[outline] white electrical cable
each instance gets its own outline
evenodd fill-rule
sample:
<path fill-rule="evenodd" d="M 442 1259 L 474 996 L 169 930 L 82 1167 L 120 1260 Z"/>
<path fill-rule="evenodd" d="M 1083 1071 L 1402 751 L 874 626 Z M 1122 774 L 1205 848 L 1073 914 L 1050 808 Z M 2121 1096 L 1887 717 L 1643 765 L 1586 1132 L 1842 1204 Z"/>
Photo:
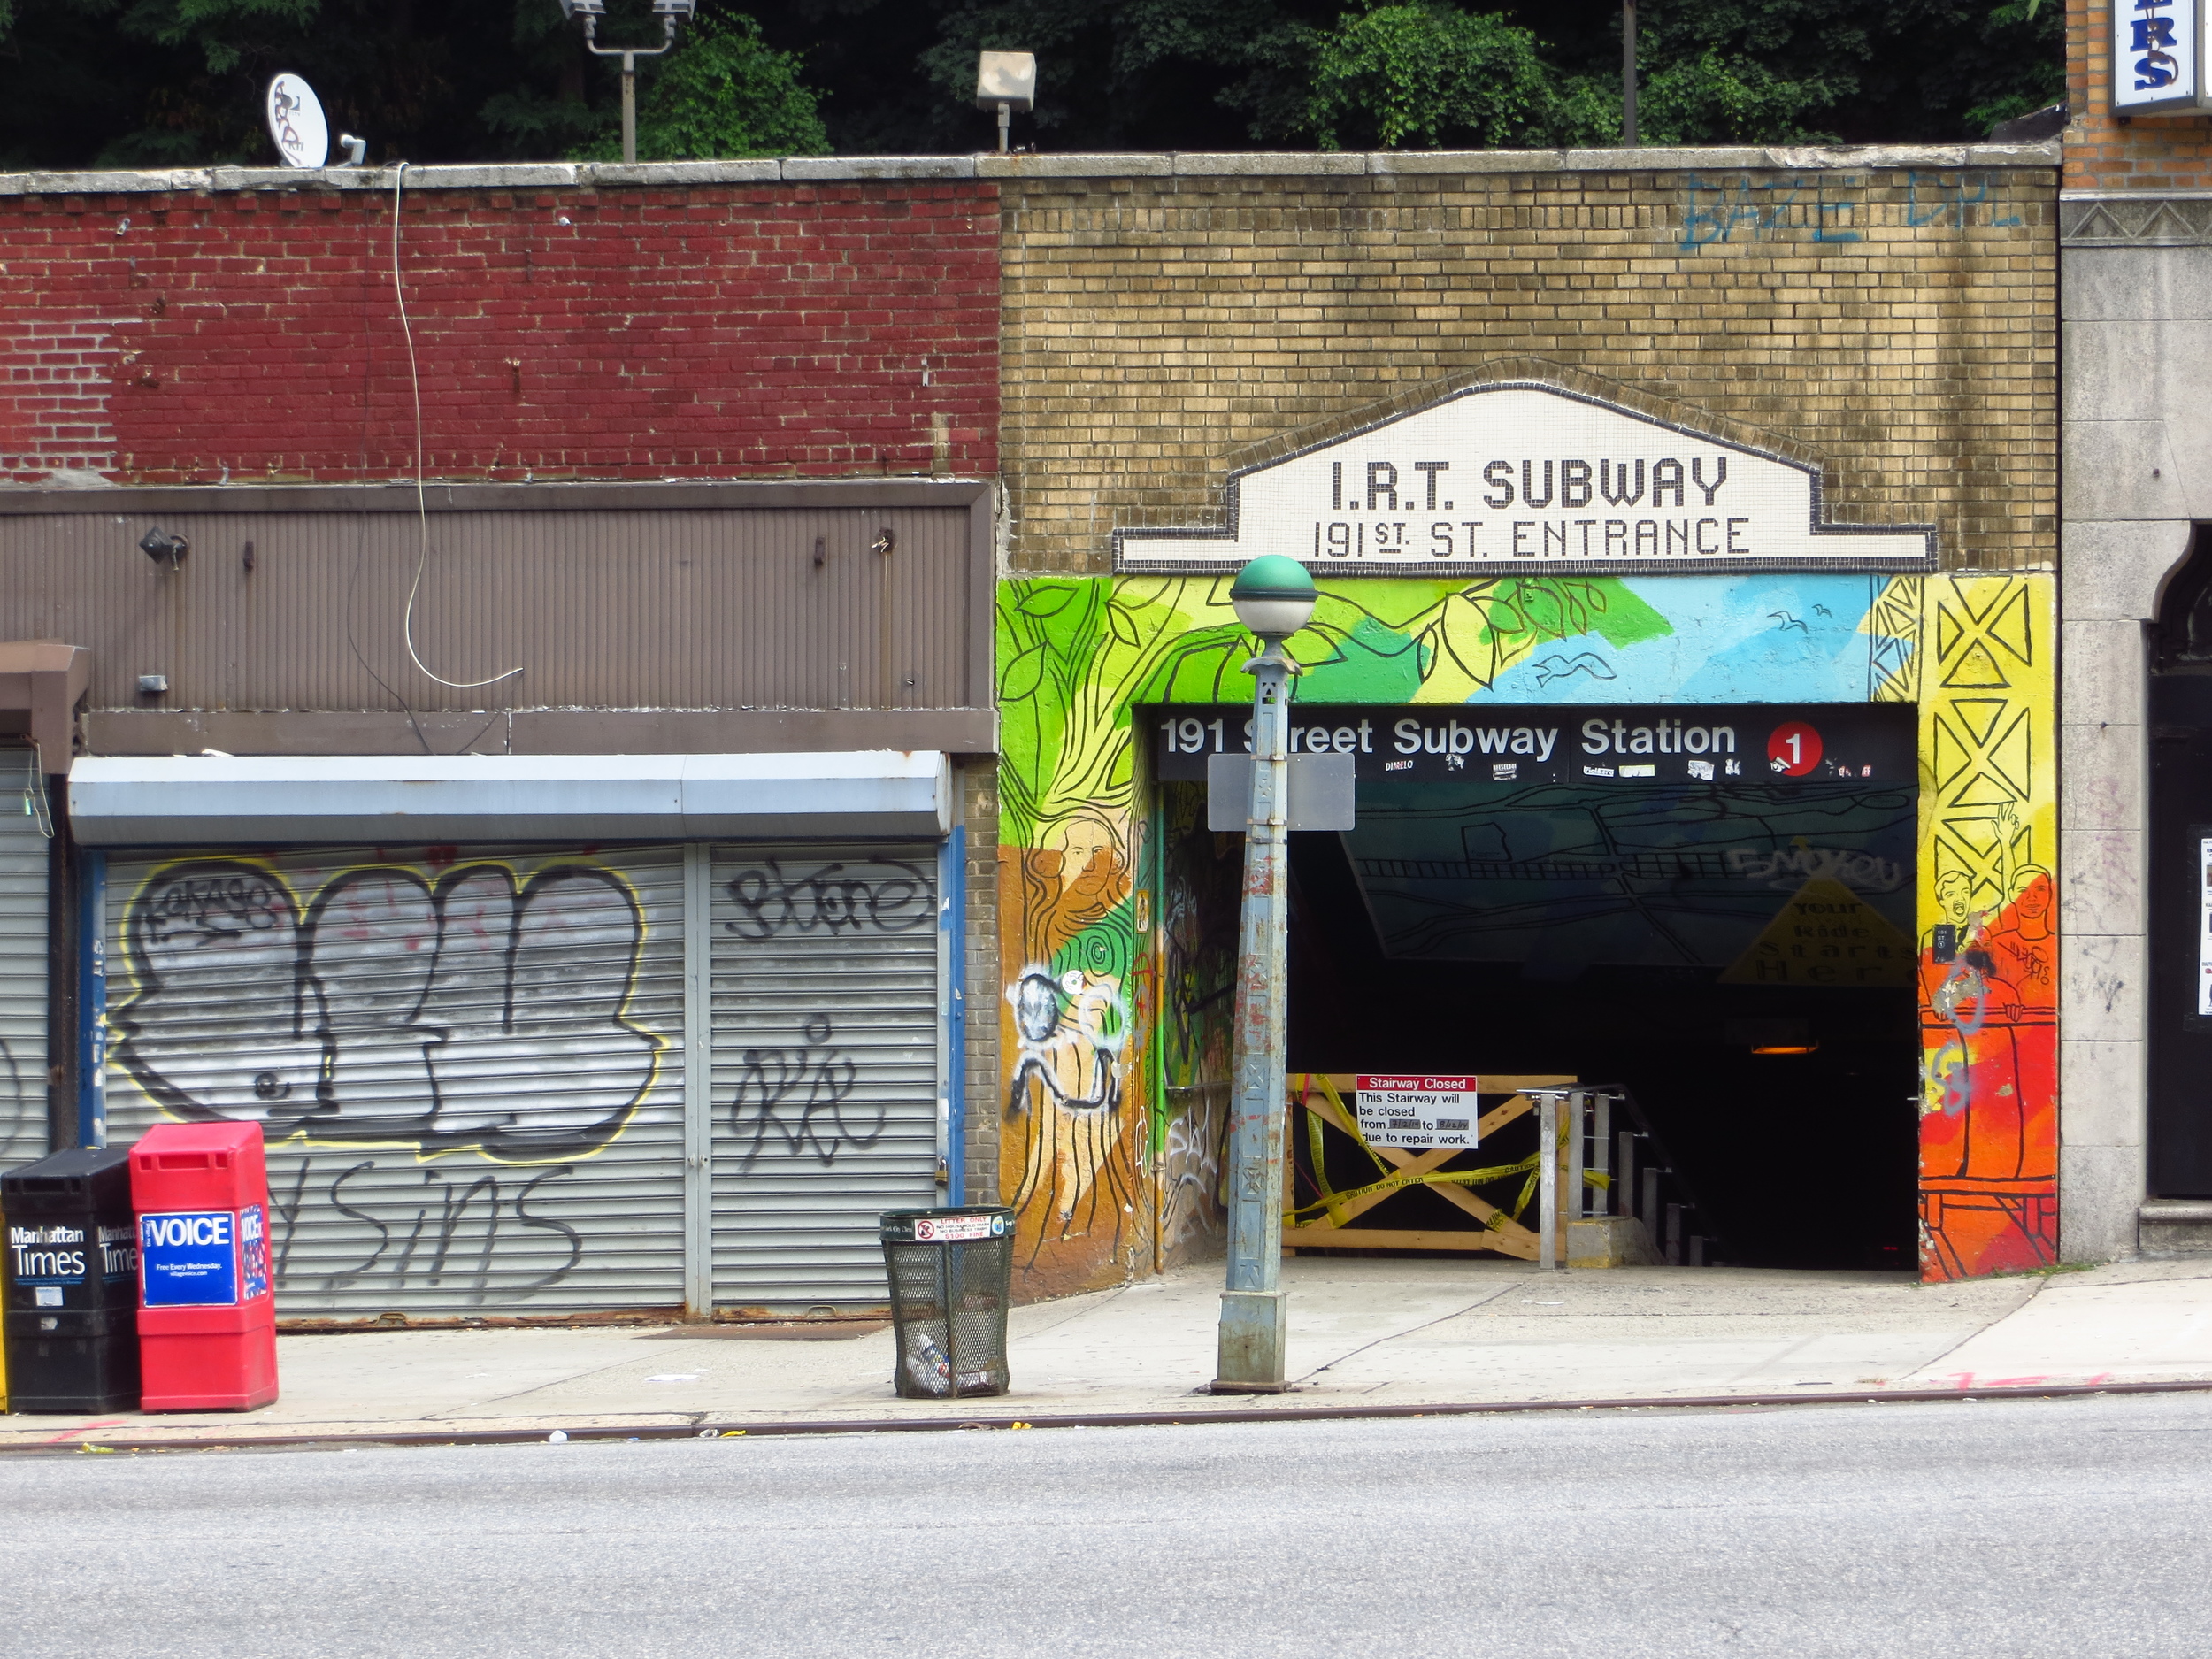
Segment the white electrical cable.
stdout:
<path fill-rule="evenodd" d="M 430 671 L 417 651 L 411 638 L 411 617 L 426 570 L 428 553 L 424 426 L 419 368 L 410 319 L 404 304 L 400 261 L 402 187 L 406 163 L 402 160 L 396 168 L 392 252 L 392 275 L 396 303 L 407 348 L 412 388 L 415 436 L 414 479 L 418 497 L 419 541 L 419 561 L 403 613 L 403 632 L 407 652 L 418 669 L 434 682 L 453 688 L 476 688 L 493 684 L 524 672 L 519 666 L 477 681 L 454 681 Z"/>

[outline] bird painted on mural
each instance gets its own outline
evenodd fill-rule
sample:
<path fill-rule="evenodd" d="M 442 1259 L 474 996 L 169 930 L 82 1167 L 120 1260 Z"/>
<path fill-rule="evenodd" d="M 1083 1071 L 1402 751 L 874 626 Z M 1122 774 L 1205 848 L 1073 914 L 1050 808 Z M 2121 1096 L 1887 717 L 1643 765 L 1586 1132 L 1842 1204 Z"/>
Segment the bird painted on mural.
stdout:
<path fill-rule="evenodd" d="M 1781 619 L 1780 632 L 1794 628 L 1809 635 L 1809 628 L 1807 623 L 1785 610 L 1769 613 L 1770 617 Z"/>
<path fill-rule="evenodd" d="M 1603 659 L 1594 653 L 1585 652 L 1570 658 L 1555 655 L 1532 664 L 1536 686 L 1540 690 L 1555 680 L 1563 680 L 1586 673 L 1594 680 L 1611 680 L 1617 677 L 1616 672 Z"/>

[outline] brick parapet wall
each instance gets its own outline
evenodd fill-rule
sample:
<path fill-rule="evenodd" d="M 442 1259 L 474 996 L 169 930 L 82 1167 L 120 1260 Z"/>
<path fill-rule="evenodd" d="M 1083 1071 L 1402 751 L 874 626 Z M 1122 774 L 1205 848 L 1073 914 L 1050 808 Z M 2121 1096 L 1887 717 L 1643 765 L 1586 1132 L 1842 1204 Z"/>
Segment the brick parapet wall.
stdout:
<path fill-rule="evenodd" d="M 1319 176 L 1107 177 L 1008 180 L 1005 189 L 1003 464 L 1013 517 L 1012 569 L 1038 572 L 1107 570 L 1115 527 L 1217 523 L 1225 474 L 1297 437 L 1309 443 L 1494 370 L 1553 376 L 1821 464 L 1832 518 L 1872 523 L 1935 522 L 1948 569 L 2048 568 L 2057 525 L 2055 176 L 2050 165 L 1862 165 L 1826 153 L 1804 167 L 1548 170 Z"/>
<path fill-rule="evenodd" d="M 2074 119 L 2063 135 L 2063 187 L 2069 190 L 2195 191 L 2212 189 L 2212 113 L 2118 117 L 2112 112 L 2113 56 L 2112 0 L 2069 0 L 2067 27 L 2067 97 Z"/>
<path fill-rule="evenodd" d="M 937 472 L 986 477 L 995 470 L 998 222 L 994 184 L 904 179 L 674 187 L 407 189 L 403 197 L 402 281 L 420 377 L 426 472 L 447 479 L 871 476 Z M 391 191 L 291 181 L 291 188 L 146 188 L 162 175 L 119 175 L 107 192 L 20 175 L 0 180 L 0 480 L 39 483 L 56 472 L 135 483 L 384 480 L 411 475 L 415 458 L 413 382 L 393 287 Z"/>

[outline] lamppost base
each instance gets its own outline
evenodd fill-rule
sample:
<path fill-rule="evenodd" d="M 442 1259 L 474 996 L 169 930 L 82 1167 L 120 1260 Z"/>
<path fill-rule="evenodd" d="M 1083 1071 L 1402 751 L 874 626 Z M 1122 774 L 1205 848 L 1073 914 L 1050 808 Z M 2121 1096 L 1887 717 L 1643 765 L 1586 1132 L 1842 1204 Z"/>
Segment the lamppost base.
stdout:
<path fill-rule="evenodd" d="M 1266 1291 L 1224 1291 L 1218 1333 L 1217 1373 L 1210 1392 L 1254 1394 L 1285 1392 L 1285 1351 L 1286 1344 L 1286 1294 L 1279 1289 Z"/>

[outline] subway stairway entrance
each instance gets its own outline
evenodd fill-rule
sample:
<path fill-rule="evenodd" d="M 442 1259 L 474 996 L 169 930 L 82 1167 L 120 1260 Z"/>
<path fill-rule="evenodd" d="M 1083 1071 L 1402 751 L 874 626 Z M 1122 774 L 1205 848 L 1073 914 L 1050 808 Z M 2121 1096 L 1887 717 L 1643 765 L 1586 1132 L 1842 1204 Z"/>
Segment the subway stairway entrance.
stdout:
<path fill-rule="evenodd" d="M 1916 778 L 1909 706 L 1480 708 L 1301 710 L 1305 748 L 1356 755 L 1357 827 L 1292 836 L 1288 1066 L 1298 1074 L 1415 1073 L 1564 1076 L 1625 1088 L 1694 1200 L 1708 1259 L 1744 1266 L 1914 1270 L 1919 1060 L 1914 903 Z M 1240 746 L 1240 714 L 1161 710 L 1162 901 L 1170 957 L 1164 1018 L 1172 1025 L 1233 956 L 1241 840 L 1206 830 L 1203 785 L 1177 749 L 1201 713 L 1199 748 Z M 1379 1165 L 1346 1137 L 1313 1135 L 1293 1121 L 1294 1205 L 1317 1215 L 1325 1197 L 1375 1180 Z M 1471 1229 L 1471 1217 L 1417 1184 L 1393 1193 L 1359 1219 L 1363 1229 Z M 1508 1167 L 1534 1153 L 1532 1114 L 1448 1167 Z M 1533 1228 L 1536 1211 L 1509 1179 L 1479 1190 Z"/>

